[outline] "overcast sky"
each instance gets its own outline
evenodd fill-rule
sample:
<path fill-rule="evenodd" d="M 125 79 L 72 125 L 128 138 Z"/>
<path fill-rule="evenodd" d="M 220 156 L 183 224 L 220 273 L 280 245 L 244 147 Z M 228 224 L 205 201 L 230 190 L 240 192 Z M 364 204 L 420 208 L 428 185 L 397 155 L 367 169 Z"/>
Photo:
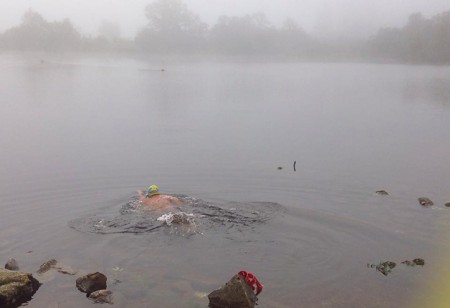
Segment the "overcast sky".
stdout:
<path fill-rule="evenodd" d="M 227 15 L 240 16 L 253 13 L 261 12 L 265 14 L 273 24 L 280 25 L 284 19 L 289 18 L 293 19 L 309 33 L 314 35 L 346 37 L 365 36 L 372 34 L 380 27 L 391 26 L 401 26 L 405 24 L 409 15 L 415 12 L 422 12 L 426 18 L 450 9 L 450 0 L 444 0 L 184 0 L 190 10 L 199 15 L 202 20 L 210 24 L 214 24 L 220 15 Z M 23 14 L 29 7 L 42 14 L 48 21 L 59 20 L 69 18 L 82 34 L 89 34 L 96 35 L 99 26 L 102 21 L 114 21 L 120 24 L 122 36 L 133 37 L 138 29 L 145 25 L 146 21 L 144 11 L 145 6 L 153 0 L 0 0 L 0 32 L 19 23 Z"/>

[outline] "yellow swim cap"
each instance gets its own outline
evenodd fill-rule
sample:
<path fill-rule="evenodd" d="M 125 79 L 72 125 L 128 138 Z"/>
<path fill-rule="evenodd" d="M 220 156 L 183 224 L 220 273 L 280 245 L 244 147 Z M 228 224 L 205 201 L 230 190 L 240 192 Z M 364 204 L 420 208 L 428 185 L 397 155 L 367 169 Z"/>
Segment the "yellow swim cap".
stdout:
<path fill-rule="evenodd" d="M 147 191 L 147 192 L 146 196 L 149 197 L 154 195 L 158 195 L 160 194 L 158 189 L 157 185 L 153 185 L 155 184 L 151 185 L 150 185 Z"/>

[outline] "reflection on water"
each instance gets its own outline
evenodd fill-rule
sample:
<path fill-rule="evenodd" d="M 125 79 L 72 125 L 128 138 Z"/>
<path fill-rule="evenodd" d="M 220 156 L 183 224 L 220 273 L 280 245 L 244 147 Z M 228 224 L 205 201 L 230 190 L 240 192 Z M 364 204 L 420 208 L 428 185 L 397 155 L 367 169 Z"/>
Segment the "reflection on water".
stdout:
<path fill-rule="evenodd" d="M 404 91 L 404 98 L 405 102 L 423 102 L 427 104 L 431 103 L 440 105 L 443 107 L 450 107 L 450 78 L 433 78 L 429 80 L 418 80 L 412 79 L 405 82 Z"/>

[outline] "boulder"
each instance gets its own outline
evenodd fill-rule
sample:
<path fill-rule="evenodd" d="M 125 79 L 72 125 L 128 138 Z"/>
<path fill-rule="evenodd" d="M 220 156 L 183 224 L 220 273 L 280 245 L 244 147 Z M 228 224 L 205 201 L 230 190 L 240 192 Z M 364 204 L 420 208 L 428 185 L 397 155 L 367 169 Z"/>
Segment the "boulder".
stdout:
<path fill-rule="evenodd" d="M 91 293 L 88 297 L 95 303 L 106 303 L 113 304 L 112 299 L 112 292 L 109 290 L 104 289 L 102 290 L 98 290 Z"/>
<path fill-rule="evenodd" d="M 84 276 L 80 277 L 76 280 L 76 287 L 82 292 L 87 293 L 87 297 L 88 296 L 94 291 L 106 289 L 107 285 L 106 284 L 107 278 L 104 274 L 97 272 L 93 273 L 90 273 Z"/>
<path fill-rule="evenodd" d="M 22 304 L 30 300 L 35 293 L 40 287 L 40 283 L 29 273 L 15 271 L 11 271 L 6 269 L 0 269 L 0 307 L 5 308 L 9 308 L 18 307 Z"/>
<path fill-rule="evenodd" d="M 254 308 L 257 300 L 257 298 L 254 292 L 250 286 L 245 282 L 242 276 L 236 274 L 223 286 L 219 289 L 212 292 L 208 295 L 209 303 L 209 307 L 214 308 Z"/>
<path fill-rule="evenodd" d="M 19 269 L 18 265 L 15 259 L 14 258 L 10 258 L 5 265 L 5 269 L 7 269 L 13 271 L 18 271 Z"/>

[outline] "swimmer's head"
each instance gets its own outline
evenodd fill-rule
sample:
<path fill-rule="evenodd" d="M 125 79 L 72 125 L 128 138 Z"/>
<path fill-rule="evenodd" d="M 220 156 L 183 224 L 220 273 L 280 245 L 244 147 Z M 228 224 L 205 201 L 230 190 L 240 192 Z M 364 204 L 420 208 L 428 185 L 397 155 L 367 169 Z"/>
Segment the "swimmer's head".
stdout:
<path fill-rule="evenodd" d="M 152 184 L 154 185 L 150 185 L 147 191 L 146 197 L 150 197 L 154 195 L 158 195 L 160 194 L 158 189 L 157 185 L 156 185 Z"/>

